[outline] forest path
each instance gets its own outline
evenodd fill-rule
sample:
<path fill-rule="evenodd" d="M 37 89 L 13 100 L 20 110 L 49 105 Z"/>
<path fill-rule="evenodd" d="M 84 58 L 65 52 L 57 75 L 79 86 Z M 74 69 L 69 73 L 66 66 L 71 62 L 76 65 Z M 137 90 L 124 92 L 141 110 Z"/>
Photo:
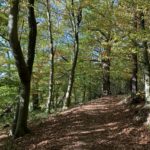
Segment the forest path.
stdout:
<path fill-rule="evenodd" d="M 84 105 L 73 108 L 63 112 L 42 122 L 35 125 L 31 127 L 34 134 L 27 135 L 24 137 L 17 140 L 16 141 L 17 150 L 23 149 L 32 150 L 46 150 L 44 149 L 51 150 L 146 150 L 150 149 L 150 132 L 141 124 L 137 123 L 132 119 L 135 115 L 135 111 L 131 110 L 126 104 L 122 103 L 122 99 L 117 97 L 105 97 L 89 102 Z"/>

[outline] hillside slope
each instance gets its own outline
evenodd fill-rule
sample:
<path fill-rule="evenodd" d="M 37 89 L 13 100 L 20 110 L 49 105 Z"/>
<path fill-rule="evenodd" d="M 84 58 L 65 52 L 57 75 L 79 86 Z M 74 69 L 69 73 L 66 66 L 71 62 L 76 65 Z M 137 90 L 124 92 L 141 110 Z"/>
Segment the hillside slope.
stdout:
<path fill-rule="evenodd" d="M 16 145 L 16 149 L 23 150 L 23 149 L 30 150 L 71 150 L 69 149 L 76 150 L 127 150 L 125 149 L 132 150 L 146 150 L 150 149 L 150 132 L 143 125 L 138 123 L 134 121 L 133 117 L 135 116 L 135 110 L 130 110 L 128 106 L 121 102 L 122 100 L 121 98 L 113 97 L 103 97 L 105 98 L 98 99 L 90 102 L 84 105 L 70 109 L 59 114 L 46 120 L 31 127 L 33 133 L 22 138 L 15 140 Z"/>

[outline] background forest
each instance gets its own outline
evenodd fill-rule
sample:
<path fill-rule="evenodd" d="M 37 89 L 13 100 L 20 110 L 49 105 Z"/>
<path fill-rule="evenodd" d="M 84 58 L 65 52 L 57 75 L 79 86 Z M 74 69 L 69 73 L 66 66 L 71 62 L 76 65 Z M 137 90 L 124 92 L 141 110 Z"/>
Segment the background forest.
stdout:
<path fill-rule="evenodd" d="M 148 0 L 67 0 L 47 0 L 43 1 L 37 0 L 9 0 L 11 1 L 0 0 L 0 121 L 2 125 L 11 124 L 14 116 L 16 117 L 13 135 L 17 137 L 24 134 L 27 130 L 21 129 L 23 125 L 18 125 L 20 115 L 24 114 L 26 119 L 19 122 L 27 122 L 29 107 L 29 120 L 47 116 L 47 113 L 53 113 L 77 104 L 81 104 L 93 99 L 108 95 L 130 95 L 134 101 L 137 101 L 139 95 L 145 97 L 146 103 L 150 102 L 150 54 L 149 50 L 150 28 L 150 1 Z M 25 96 L 30 95 L 30 99 L 29 103 Z M 25 89 L 29 89 L 26 94 Z M 25 111 L 27 113 L 21 113 Z M 23 108 L 22 104 L 23 99 Z"/>

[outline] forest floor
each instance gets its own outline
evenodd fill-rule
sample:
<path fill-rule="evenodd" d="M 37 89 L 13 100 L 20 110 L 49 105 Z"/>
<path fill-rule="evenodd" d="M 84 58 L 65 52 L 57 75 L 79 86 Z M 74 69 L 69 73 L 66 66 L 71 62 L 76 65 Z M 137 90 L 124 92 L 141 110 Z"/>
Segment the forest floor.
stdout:
<path fill-rule="evenodd" d="M 69 109 L 54 116 L 50 116 L 48 119 L 39 121 L 35 123 L 34 121 L 30 126 L 32 133 L 13 141 L 13 148 L 9 148 L 12 150 L 14 149 L 19 150 L 150 150 L 150 130 L 143 124 L 138 122 L 134 119 L 138 111 L 139 107 L 131 107 L 123 102 L 123 98 L 117 97 L 102 97 L 104 98 L 97 99 L 80 106 Z M 0 143 L 3 138 L 1 134 L 0 136 Z M 9 147 L 9 141 L 5 146 Z"/>

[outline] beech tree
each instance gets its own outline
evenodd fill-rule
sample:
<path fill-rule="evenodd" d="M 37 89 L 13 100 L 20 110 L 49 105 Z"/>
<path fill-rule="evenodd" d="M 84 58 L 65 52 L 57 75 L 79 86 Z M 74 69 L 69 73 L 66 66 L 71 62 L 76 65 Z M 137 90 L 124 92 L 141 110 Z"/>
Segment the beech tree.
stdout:
<path fill-rule="evenodd" d="M 131 84 L 131 96 L 134 100 L 136 97 L 136 95 L 138 91 L 138 76 L 137 78 L 138 70 L 138 58 L 137 51 L 133 51 L 135 52 L 132 52 L 131 57 L 132 65 L 132 69 Z M 134 16 L 133 21 L 133 25 L 135 29 L 136 33 L 138 29 L 138 20 L 136 14 L 136 12 L 132 12 L 135 13 Z M 136 50 L 138 47 L 137 41 L 134 39 L 132 39 L 133 47 L 135 47 Z"/>
<path fill-rule="evenodd" d="M 53 97 L 53 93 L 54 79 L 54 46 L 53 39 L 54 41 L 53 36 L 52 26 L 51 11 L 51 5 L 49 1 L 50 0 L 47 0 L 46 3 L 47 9 L 48 23 L 49 39 L 50 55 L 50 74 L 49 78 L 50 76 L 49 81 L 49 94 L 47 104 L 47 112 L 50 112 L 50 108 L 52 104 L 53 100 L 54 101 Z"/>
<path fill-rule="evenodd" d="M 110 79 L 111 73 L 111 69 L 110 71 L 111 65 L 111 53 L 114 41 L 113 38 L 115 30 L 116 30 L 115 23 L 116 22 L 114 12 L 116 8 L 114 6 L 114 1 L 108 0 L 106 1 L 95 1 L 94 4 L 91 4 L 90 2 L 89 6 L 90 10 L 86 15 L 88 14 L 89 15 L 87 24 L 90 31 L 92 31 L 93 38 L 96 37 L 96 42 L 100 44 L 99 45 L 98 48 L 100 49 L 99 52 L 99 54 L 101 58 L 101 65 L 102 73 L 101 71 L 102 77 L 102 91 L 103 95 L 110 95 L 111 93 L 111 77 Z M 90 21 L 93 16 L 94 20 Z M 107 20 L 105 19 L 106 17 L 107 19 Z"/>
<path fill-rule="evenodd" d="M 145 90 L 144 88 L 145 92 L 146 106 L 149 106 L 150 102 L 150 62 L 149 55 L 148 46 L 148 42 L 147 40 L 143 40 L 142 42 L 142 46 L 143 50 L 141 51 L 143 51 L 144 65 L 144 78 L 145 84 L 144 82 Z M 140 10 L 138 13 L 138 17 L 140 29 L 143 31 L 141 32 L 144 32 L 146 28 L 145 23 L 146 22 L 145 17 L 143 10 Z"/>
<path fill-rule="evenodd" d="M 74 41 L 73 50 L 74 54 L 72 62 L 72 66 L 69 77 L 68 82 L 67 90 L 65 94 L 63 105 L 64 108 L 69 107 L 71 103 L 71 95 L 73 87 L 75 76 L 75 72 L 77 64 L 78 57 L 79 53 L 79 32 L 80 26 L 82 19 L 82 9 L 79 1 L 79 5 L 77 9 L 74 2 L 74 0 L 72 0 L 71 3 L 71 8 L 68 13 L 69 13 L 70 17 L 70 21 L 72 28 L 74 37 Z"/>
<path fill-rule="evenodd" d="M 29 130 L 27 126 L 28 113 L 28 109 L 30 93 L 30 86 L 32 73 L 33 61 L 34 63 L 35 49 L 36 39 L 37 29 L 35 16 L 34 11 L 34 0 L 29 0 L 27 1 L 28 5 L 28 18 L 29 30 L 28 49 L 27 60 L 26 62 L 23 54 L 18 36 L 18 24 L 19 12 L 19 8 L 20 0 L 12 0 L 11 2 L 9 18 L 9 39 L 10 45 L 12 49 L 15 60 L 16 65 L 18 72 L 18 73 L 20 80 L 20 94 L 18 100 L 17 108 L 13 125 L 12 132 L 13 136 L 16 138 L 20 136 L 22 136 L 28 132 L 29 132 Z"/>

